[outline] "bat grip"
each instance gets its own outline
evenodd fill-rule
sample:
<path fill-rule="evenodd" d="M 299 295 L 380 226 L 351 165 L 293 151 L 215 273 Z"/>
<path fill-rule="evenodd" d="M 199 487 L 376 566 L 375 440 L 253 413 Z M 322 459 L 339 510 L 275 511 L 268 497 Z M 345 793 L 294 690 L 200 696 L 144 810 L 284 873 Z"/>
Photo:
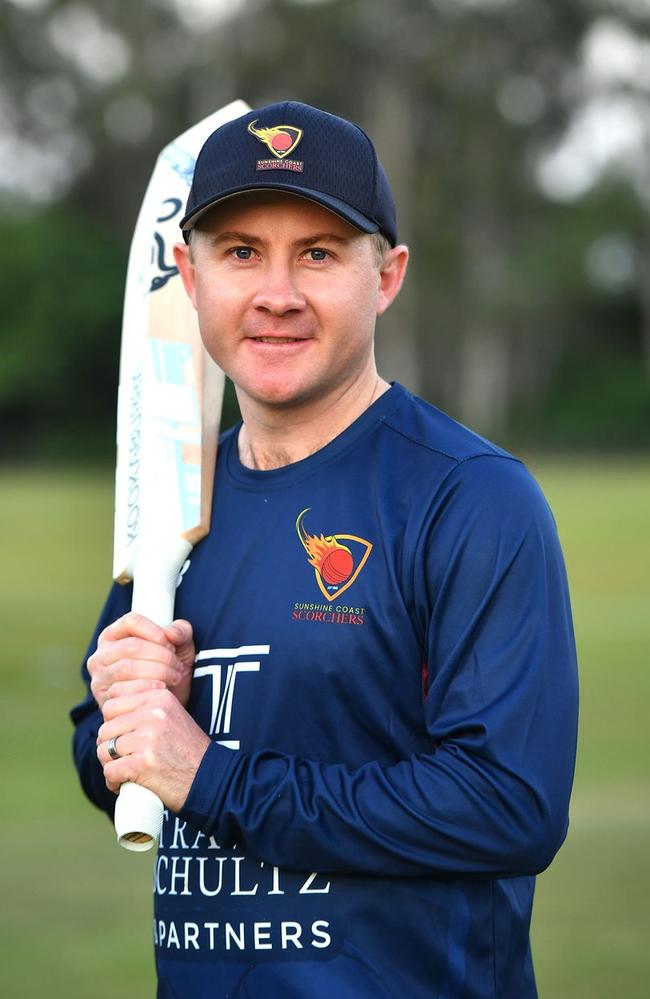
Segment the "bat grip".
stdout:
<path fill-rule="evenodd" d="M 162 626 L 170 624 L 173 619 L 176 587 L 179 573 L 193 545 L 180 536 L 165 543 L 156 537 L 147 538 L 142 537 L 133 572 L 134 583 L 132 609 Z M 125 849 L 135 852 L 143 852 L 152 848 L 158 841 L 162 827 L 164 806 L 160 798 L 144 786 L 128 782 L 121 786 L 116 804 L 114 821 L 118 842 Z"/>

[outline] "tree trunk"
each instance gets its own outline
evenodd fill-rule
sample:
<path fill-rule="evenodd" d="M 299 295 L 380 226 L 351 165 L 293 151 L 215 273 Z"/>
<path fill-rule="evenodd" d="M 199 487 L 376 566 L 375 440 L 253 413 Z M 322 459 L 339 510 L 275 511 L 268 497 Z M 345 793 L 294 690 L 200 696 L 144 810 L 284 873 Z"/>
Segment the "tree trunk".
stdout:
<path fill-rule="evenodd" d="M 399 242 L 408 244 L 412 230 L 413 206 L 413 194 L 415 190 L 415 166 L 416 160 L 412 122 L 412 111 L 410 95 L 402 74 L 388 72 L 384 66 L 378 66 L 374 78 L 368 81 L 365 120 L 381 161 L 388 176 L 396 203 Z M 380 320 L 377 341 L 377 356 L 380 373 L 389 380 L 397 380 L 416 393 L 422 393 L 423 384 L 418 357 L 415 313 L 414 286 L 408 277 L 397 300 Z"/>
<path fill-rule="evenodd" d="M 466 305 L 462 346 L 459 357 L 458 402 L 462 420 L 481 433 L 492 434 L 504 426 L 510 402 L 509 340 L 506 315 L 508 268 L 506 241 L 503 223 L 489 201 L 489 191 L 474 190 L 468 193 L 468 207 L 465 217 L 465 238 L 463 267 L 465 275 Z"/>
<path fill-rule="evenodd" d="M 637 249 L 637 286 L 639 290 L 639 298 L 642 316 L 642 343 L 643 365 L 646 376 L 650 381 L 650 232 L 645 232 Z"/>

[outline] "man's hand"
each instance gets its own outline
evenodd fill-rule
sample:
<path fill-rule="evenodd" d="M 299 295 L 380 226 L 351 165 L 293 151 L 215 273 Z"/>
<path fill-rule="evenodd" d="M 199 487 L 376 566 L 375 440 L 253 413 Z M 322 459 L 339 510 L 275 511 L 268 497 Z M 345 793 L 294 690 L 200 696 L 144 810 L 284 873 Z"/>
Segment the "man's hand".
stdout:
<path fill-rule="evenodd" d="M 99 636 L 97 650 L 89 657 L 87 665 L 91 680 L 90 689 L 102 712 L 106 700 L 169 687 L 183 706 L 188 705 L 195 654 L 191 623 L 179 619 L 163 629 L 141 615 L 130 612 L 107 627 Z"/>
<path fill-rule="evenodd" d="M 196 723 L 170 690 L 164 688 L 144 690 L 110 697 L 104 703 L 104 723 L 99 730 L 97 755 L 104 768 L 104 774 L 108 788 L 116 793 L 123 782 L 130 781 L 143 785 L 156 793 L 168 808 L 176 813 L 182 807 L 202 758 L 211 741 L 209 737 Z M 112 760 L 108 752 L 108 740 L 115 739 L 115 748 L 121 758 Z"/>

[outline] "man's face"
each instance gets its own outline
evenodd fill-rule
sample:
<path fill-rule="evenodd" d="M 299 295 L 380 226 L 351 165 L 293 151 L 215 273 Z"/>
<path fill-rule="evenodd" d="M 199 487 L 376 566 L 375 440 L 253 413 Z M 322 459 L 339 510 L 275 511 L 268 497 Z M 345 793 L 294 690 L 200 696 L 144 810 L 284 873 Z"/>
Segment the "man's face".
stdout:
<path fill-rule="evenodd" d="M 392 301 L 383 288 L 385 281 L 375 259 L 372 240 L 329 211 L 306 199 L 277 192 L 256 192 L 233 198 L 212 210 L 192 239 L 192 253 L 180 247 L 176 255 L 187 289 L 197 310 L 202 338 L 211 356 L 236 384 L 240 395 L 272 407 L 295 407 L 336 396 L 363 379 L 365 371 L 374 369 L 373 340 L 376 317 Z"/>

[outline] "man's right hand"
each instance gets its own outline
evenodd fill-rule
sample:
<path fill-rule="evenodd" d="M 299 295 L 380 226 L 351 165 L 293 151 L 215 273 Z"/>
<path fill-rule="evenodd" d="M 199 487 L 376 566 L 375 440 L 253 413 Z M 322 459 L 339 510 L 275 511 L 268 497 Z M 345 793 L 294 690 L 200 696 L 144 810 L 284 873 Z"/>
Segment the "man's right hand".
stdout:
<path fill-rule="evenodd" d="M 154 689 L 169 687 L 185 708 L 189 699 L 195 655 L 191 624 L 185 620 L 178 620 L 163 629 L 146 617 L 131 611 L 103 630 L 99 637 L 97 649 L 88 659 L 87 666 L 91 679 L 90 689 L 101 710 L 109 698 L 135 694 Z"/>

